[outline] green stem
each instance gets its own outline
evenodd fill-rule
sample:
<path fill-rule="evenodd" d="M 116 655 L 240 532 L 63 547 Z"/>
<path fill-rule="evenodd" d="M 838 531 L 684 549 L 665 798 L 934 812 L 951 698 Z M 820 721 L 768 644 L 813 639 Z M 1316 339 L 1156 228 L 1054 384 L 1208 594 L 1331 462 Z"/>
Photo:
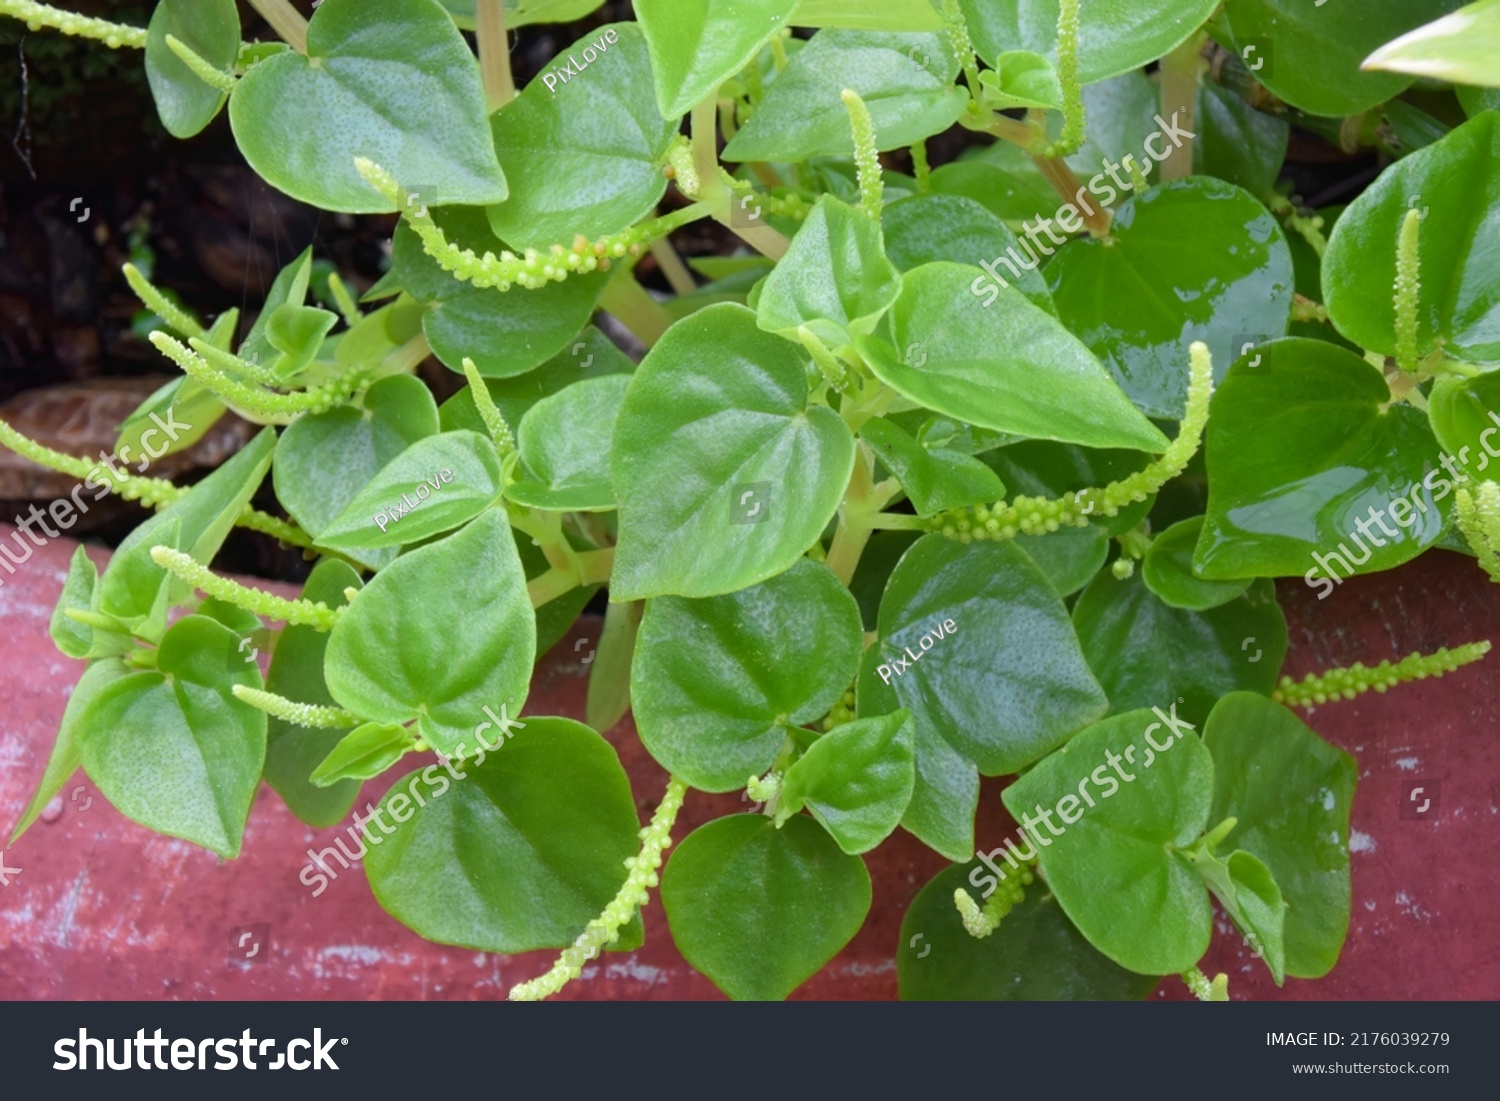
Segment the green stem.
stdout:
<path fill-rule="evenodd" d="M 540 1000 L 556 993 L 581 973 L 585 963 L 619 938 L 619 932 L 648 900 L 649 889 L 658 885 L 658 873 L 665 849 L 671 845 L 671 832 L 686 795 L 686 786 L 675 777 L 670 777 L 664 796 L 651 821 L 639 834 L 642 844 L 637 855 L 626 860 L 627 877 L 614 898 L 600 915 L 592 921 L 546 974 L 511 989 L 509 1000 Z"/>
<path fill-rule="evenodd" d="M 868 507 L 874 491 L 873 476 L 873 454 L 867 443 L 860 442 L 857 449 L 853 471 L 839 514 L 839 519 L 826 561 L 827 565 L 846 586 L 850 583 L 873 530 L 868 521 L 873 510 Z"/>
<path fill-rule="evenodd" d="M 266 21 L 277 34 L 295 51 L 305 55 L 307 51 L 307 38 L 308 22 L 291 4 L 288 0 L 249 0 L 250 4 Z"/>
<path fill-rule="evenodd" d="M 31 30 L 36 31 L 46 27 L 68 35 L 101 41 L 113 49 L 124 47 L 143 49 L 147 41 L 147 29 L 135 27 L 83 16 L 29 0 L 0 0 L 0 14 L 26 21 Z"/>
<path fill-rule="evenodd" d="M 151 556 L 154 562 L 193 587 L 211 596 L 268 618 L 284 620 L 290 624 L 310 626 L 320 631 L 330 631 L 337 621 L 339 613 L 321 602 L 313 603 L 303 600 L 287 600 L 270 593 L 248 587 L 214 573 L 185 553 L 164 545 L 152 547 Z"/>
<path fill-rule="evenodd" d="M 930 172 L 925 141 L 917 141 L 910 149 L 917 194 L 923 194 L 931 191 Z"/>
<path fill-rule="evenodd" d="M 1206 32 L 1197 32 L 1165 56 L 1160 63 L 1160 99 L 1163 117 L 1175 120 L 1179 113 L 1186 115 L 1186 122 L 1180 125 L 1183 130 L 1195 133 L 1195 115 L 1203 45 L 1207 37 Z M 1161 165 L 1161 178 L 1163 182 L 1187 177 L 1193 173 L 1194 138 L 1188 137 L 1179 144 L 1175 144 Z"/>
<path fill-rule="evenodd" d="M 689 295 L 698 288 L 692 274 L 676 251 L 668 237 L 661 237 L 650 241 L 648 248 L 674 292 L 679 295 Z"/>
<path fill-rule="evenodd" d="M 162 318 L 168 327 L 188 338 L 204 338 L 207 334 L 205 328 L 194 318 L 148 281 L 135 265 L 128 263 L 121 268 L 129 286 L 146 307 Z"/>
<path fill-rule="evenodd" d="M 1112 216 L 1109 210 L 1091 201 L 1084 186 L 1078 179 L 1069 165 L 1061 158 L 1037 155 L 1033 153 L 1031 159 L 1043 176 L 1059 195 L 1074 206 L 1090 235 L 1097 239 L 1107 237 L 1112 224 Z"/>
<path fill-rule="evenodd" d="M 212 365 L 203 357 L 160 330 L 150 334 L 149 341 L 184 371 L 246 417 L 264 423 L 287 423 L 301 415 L 325 412 L 346 401 L 367 381 L 362 371 L 352 371 L 324 385 L 295 393 L 275 393 L 239 382 Z"/>
<path fill-rule="evenodd" d="M 509 59 L 509 49 L 505 21 L 503 0 L 475 0 L 476 36 L 478 43 L 481 74 L 489 112 L 493 113 L 515 98 L 516 92 Z"/>
<path fill-rule="evenodd" d="M 633 272 L 627 269 L 617 273 L 608 281 L 599 300 L 599 308 L 615 317 L 649 348 L 654 345 L 674 322 L 673 316 L 644 289 L 634 277 Z"/>

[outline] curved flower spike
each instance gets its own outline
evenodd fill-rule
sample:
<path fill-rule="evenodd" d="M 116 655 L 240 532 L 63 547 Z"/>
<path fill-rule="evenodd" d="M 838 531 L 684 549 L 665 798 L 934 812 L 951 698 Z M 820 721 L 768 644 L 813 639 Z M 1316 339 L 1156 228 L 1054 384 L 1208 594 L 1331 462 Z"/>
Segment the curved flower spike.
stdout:
<path fill-rule="evenodd" d="M 35 31 L 47 27 L 67 35 L 98 40 L 113 49 L 125 47 L 142 49 L 147 45 L 147 29 L 109 22 L 105 20 L 87 17 L 29 0 L 0 0 L 0 15 L 6 15 L 26 21 L 31 30 Z"/>
<path fill-rule="evenodd" d="M 1386 660 L 1371 668 L 1362 663 L 1308 675 L 1298 683 L 1289 676 L 1283 676 L 1278 687 L 1272 694 L 1273 699 L 1288 706 L 1309 707 L 1340 699 L 1351 699 L 1372 689 L 1380 693 L 1399 683 L 1441 676 L 1482 658 L 1491 648 L 1490 641 L 1480 641 L 1451 648 L 1441 648 L 1430 655 L 1412 654 L 1396 663 Z"/>

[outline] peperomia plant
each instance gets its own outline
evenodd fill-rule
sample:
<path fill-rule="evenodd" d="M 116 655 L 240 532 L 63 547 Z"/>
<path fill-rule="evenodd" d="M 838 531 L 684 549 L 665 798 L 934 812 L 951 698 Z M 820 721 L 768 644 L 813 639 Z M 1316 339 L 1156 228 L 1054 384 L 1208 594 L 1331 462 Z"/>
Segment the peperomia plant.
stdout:
<path fill-rule="evenodd" d="M 309 303 L 310 253 L 283 269 L 248 332 L 233 310 L 205 325 L 132 267 L 125 276 L 159 322 L 150 341 L 184 372 L 120 427 L 121 451 L 172 414 L 187 446 L 229 409 L 266 428 L 192 489 L 51 452 L 0 425 L 7 447 L 155 509 L 99 574 L 80 550 L 52 622 L 57 647 L 86 663 L 20 835 L 79 765 L 126 816 L 233 858 L 262 778 L 309 825 L 332 826 L 351 812 L 364 780 L 399 773 L 379 807 L 300 876 L 315 895 L 360 856 L 379 903 L 423 938 L 492 952 L 564 948 L 556 967 L 511 996 L 549 996 L 597 954 L 642 943 L 640 912 L 658 882 L 671 936 L 687 959 L 732 998 L 785 998 L 850 941 L 871 908 L 865 854 L 902 828 L 954 863 L 916 896 L 897 947 L 901 992 L 912 998 L 1128 998 L 1177 973 L 1203 998 L 1228 995 L 1199 971 L 1218 905 L 1276 977 L 1318 978 L 1335 965 L 1350 920 L 1349 825 L 1357 765 L 1289 710 L 1458 668 L 1489 645 L 1278 681 L 1289 639 L 1271 578 L 1302 579 L 1330 597 L 1349 575 L 1392 568 L 1435 546 L 1468 553 L 1500 580 L 1500 485 L 1485 476 L 1500 421 L 1500 290 L 1490 245 L 1500 219 L 1500 119 L 1493 90 L 1435 84 L 1405 98 L 1414 76 L 1500 85 L 1500 16 L 1481 2 L 1457 42 L 1442 22 L 1365 57 L 1457 3 L 1296 6 L 1277 0 L 635 0 L 637 21 L 593 26 L 518 93 L 506 28 L 587 17 L 600 0 L 324 0 L 308 20 L 286 0 L 251 0 L 283 42 L 244 43 L 234 0 L 162 0 L 144 30 L 1 0 L 0 13 L 143 52 L 163 124 L 187 138 L 224 109 L 244 158 L 273 187 L 330 212 L 398 214 L 387 274 L 359 300 L 335 274 L 325 308 Z M 601 590 L 609 597 L 583 722 L 523 714 L 537 661 Z M 1304 207 L 1284 163 L 1292 126 L 1389 162 L 1346 208 Z M 243 586 L 209 569 L 233 526 L 261 531 L 317 560 L 297 601 Z M 607 730 L 627 712 L 669 781 L 646 827 Z M 664 859 L 686 791 L 744 794 L 759 809 L 709 821 Z M 975 837 L 981 776 L 1003 777 L 1015 838 Z M 442 406 L 413 372 L 430 355 L 468 382 Z M 729 246 L 683 263 L 670 237 L 707 222 Z M 647 350 L 638 365 L 590 322 L 600 310 Z M 650 293 L 635 273 L 647 254 L 672 294 Z M 268 474 L 285 517 L 250 507 Z M 264 678 L 249 645 L 274 651 Z"/>

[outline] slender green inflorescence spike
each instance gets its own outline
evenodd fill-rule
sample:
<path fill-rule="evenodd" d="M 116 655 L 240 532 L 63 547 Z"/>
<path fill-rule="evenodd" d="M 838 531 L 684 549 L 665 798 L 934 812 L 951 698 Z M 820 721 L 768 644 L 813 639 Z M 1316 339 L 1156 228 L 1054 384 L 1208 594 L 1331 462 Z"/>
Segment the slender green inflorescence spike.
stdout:
<path fill-rule="evenodd" d="M 122 270 L 128 284 L 145 306 L 161 317 L 170 328 L 188 338 L 201 338 L 206 336 L 206 330 L 199 322 L 150 283 L 135 265 L 126 263 Z"/>
<path fill-rule="evenodd" d="M 1382 693 L 1400 683 L 1442 676 L 1483 658 L 1491 649 L 1490 641 L 1480 641 L 1451 648 L 1441 648 L 1428 656 L 1414 653 L 1394 663 L 1386 660 L 1371 668 L 1362 663 L 1308 675 L 1298 682 L 1284 675 L 1271 697 L 1284 705 L 1305 708 L 1341 699 L 1348 700 L 1370 690 Z"/>
<path fill-rule="evenodd" d="M 1020 534 L 1037 535 L 1053 532 L 1064 526 L 1082 527 L 1096 519 L 1116 516 L 1126 506 L 1145 499 L 1183 471 L 1199 447 L 1206 423 L 1213 386 L 1211 356 L 1202 341 L 1191 345 L 1191 373 L 1185 413 L 1177 435 L 1160 457 L 1142 470 L 1110 485 L 1067 493 L 1058 499 L 1021 496 L 989 506 L 975 506 L 936 514 L 922 523 L 923 528 L 963 542 L 979 540 L 1004 541 Z"/>
<path fill-rule="evenodd" d="M 840 95 L 850 117 L 854 148 L 854 157 L 861 196 L 861 208 L 874 219 L 880 219 L 883 208 L 883 179 L 873 121 L 866 105 L 859 95 L 846 87 Z"/>
<path fill-rule="evenodd" d="M 152 560 L 182 580 L 208 595 L 271 619 L 281 619 L 290 624 L 310 626 L 320 631 L 330 631 L 337 621 L 339 613 L 321 602 L 313 603 L 303 600 L 287 600 L 270 593 L 248 587 L 216 574 L 185 553 L 164 545 L 158 545 L 151 549 Z"/>
<path fill-rule="evenodd" d="M 1003 878 L 981 908 L 963 888 L 955 889 L 953 899 L 966 931 L 975 939 L 983 939 L 993 933 L 1007 914 L 1025 899 L 1025 887 L 1034 883 L 1034 875 L 1028 867 L 1023 867 L 1015 878 Z"/>
<path fill-rule="evenodd" d="M 672 175 L 677 187 L 682 194 L 693 200 L 697 200 L 701 191 L 702 183 L 697 170 L 691 138 L 684 134 L 679 134 L 669 143 L 665 160 L 672 170 Z"/>
<path fill-rule="evenodd" d="M 174 36 L 167 34 L 164 42 L 194 74 L 205 83 L 227 94 L 233 91 L 237 80 L 235 76 L 218 69 Z"/>
<path fill-rule="evenodd" d="M 950 44 L 961 65 L 970 94 L 977 100 L 981 88 L 977 59 L 964 16 L 957 0 L 944 0 L 942 14 Z M 974 103 L 972 99 L 970 109 L 974 110 Z"/>
<path fill-rule="evenodd" d="M 254 363 L 216 347 L 199 338 L 190 338 L 188 344 L 200 357 L 232 379 L 236 373 L 241 374 L 253 382 L 263 385 L 274 386 L 282 381 L 278 375 L 272 368 Z"/>
<path fill-rule="evenodd" d="M 205 386 L 226 402 L 268 422 L 282 423 L 301 415 L 325 412 L 346 401 L 367 381 L 364 371 L 352 371 L 326 384 L 296 393 L 274 393 L 243 383 L 210 364 L 205 358 L 163 332 L 150 333 L 150 342 L 185 372 Z M 245 369 L 253 366 L 239 359 Z"/>
<path fill-rule="evenodd" d="M 1058 33 L 1058 76 L 1063 95 L 1063 127 L 1058 139 L 1047 151 L 1050 157 L 1066 157 L 1077 151 L 1083 142 L 1085 125 L 1085 108 L 1079 76 L 1079 0 L 1061 0 L 1059 8 Z"/>
<path fill-rule="evenodd" d="M 1210 982 L 1199 968 L 1193 967 L 1184 972 L 1181 977 L 1197 999 L 1205 1002 L 1228 1001 L 1228 974 L 1220 973 Z"/>
<path fill-rule="evenodd" d="M 463 371 L 468 381 L 476 407 L 490 433 L 502 460 L 517 449 L 514 437 L 501 412 L 495 403 L 484 381 L 472 359 L 465 357 L 462 361 Z"/>
<path fill-rule="evenodd" d="M 1396 339 L 1395 358 L 1401 369 L 1409 373 L 1416 373 L 1419 369 L 1419 356 L 1417 343 L 1420 282 L 1419 234 L 1421 215 L 1416 209 L 1407 210 L 1400 231 L 1396 258 L 1397 266 L 1394 288 L 1395 330 Z"/>
<path fill-rule="evenodd" d="M 351 712 L 338 708 L 297 702 L 271 692 L 234 684 L 231 689 L 236 698 L 274 717 L 299 726 L 314 729 L 342 729 L 359 725 L 362 720 Z"/>
<path fill-rule="evenodd" d="M 842 393 L 847 393 L 849 386 L 849 374 L 846 368 L 806 325 L 798 327 L 797 334 L 799 339 L 809 353 L 821 373 L 831 388 Z"/>
<path fill-rule="evenodd" d="M 1466 540 L 1474 551 L 1481 566 L 1492 580 L 1500 581 L 1500 485 L 1488 480 L 1482 482 L 1472 491 L 1466 486 L 1461 486 L 1455 490 L 1455 521 Z"/>
<path fill-rule="evenodd" d="M 142 49 L 146 46 L 148 30 L 84 16 L 28 0 L 0 0 L 0 15 L 5 15 L 26 21 L 32 31 L 49 28 L 67 35 L 98 40 L 115 49 L 126 47 Z"/>
<path fill-rule="evenodd" d="M 772 803 L 779 795 L 781 790 L 782 776 L 781 772 L 769 772 L 764 779 L 752 775 L 747 781 L 746 792 L 750 800 L 759 803 Z"/>
<path fill-rule="evenodd" d="M 545 253 L 529 248 L 520 256 L 506 249 L 497 258 L 492 251 L 481 255 L 450 243 L 424 208 L 418 208 L 389 172 L 365 158 L 356 158 L 355 165 L 367 182 L 396 206 L 423 242 L 424 251 L 455 277 L 478 287 L 494 287 L 505 292 L 515 286 L 534 290 L 573 275 L 608 269 L 611 259 L 642 256 L 647 243 L 703 216 L 708 212 L 693 205 L 590 242 L 580 234 L 569 247 L 554 243 Z"/>
<path fill-rule="evenodd" d="M 642 845 L 639 854 L 624 861 L 629 873 L 623 886 L 607 907 L 562 954 L 552 969 L 538 978 L 512 988 L 508 999 L 519 1001 L 541 1000 L 557 992 L 582 972 L 583 966 L 608 944 L 618 939 L 619 931 L 647 901 L 649 888 L 656 887 L 664 850 L 671 845 L 671 831 L 686 794 L 686 786 L 674 777 L 669 780 L 665 794 L 649 825 L 640 831 Z"/>

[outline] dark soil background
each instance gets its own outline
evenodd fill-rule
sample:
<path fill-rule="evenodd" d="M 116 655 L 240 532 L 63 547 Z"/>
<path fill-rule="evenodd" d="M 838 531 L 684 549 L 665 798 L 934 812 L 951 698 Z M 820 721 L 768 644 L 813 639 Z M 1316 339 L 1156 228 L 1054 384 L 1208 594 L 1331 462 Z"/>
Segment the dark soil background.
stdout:
<path fill-rule="evenodd" d="M 100 44 L 47 31 L 30 33 L 21 21 L 0 18 L 0 403 L 60 383 L 135 375 L 164 376 L 174 372 L 134 327 L 142 310 L 119 272 L 132 259 L 204 318 L 238 307 L 244 333 L 278 269 L 311 243 L 316 259 L 332 265 L 355 291 L 363 291 L 383 274 L 394 217 L 332 214 L 303 205 L 267 186 L 247 167 L 235 147 L 226 112 L 192 141 L 176 141 L 158 123 L 138 50 L 111 51 Z M 1345 153 L 1320 136 L 1295 132 L 1288 167 L 1299 192 L 1320 201 L 1348 201 L 1381 167 L 1374 152 Z M 524 86 L 565 46 L 598 25 L 633 17 L 630 0 L 612 0 L 575 25 L 530 26 L 513 33 L 512 64 L 518 86 Z M 306 574 L 300 553 L 238 529 L 219 560 L 224 568 L 296 581 Z M 151 3 L 63 0 L 70 9 L 142 27 L 149 21 Z M 673 243 L 686 255 L 731 251 L 734 241 L 717 226 L 697 224 L 677 233 Z M 113 546 L 140 521 L 139 509 L 121 505 L 88 535 Z M 929 143 L 933 166 L 955 159 L 967 144 L 990 139 L 957 129 Z M 459 387 L 460 378 L 430 359 L 421 373 L 442 399 Z M 252 8 L 240 3 L 246 41 L 274 37 Z M 649 255 L 636 270 L 646 286 L 667 289 Z M 904 152 L 887 155 L 889 167 L 909 170 Z M 257 504 L 276 509 L 268 486 Z"/>

